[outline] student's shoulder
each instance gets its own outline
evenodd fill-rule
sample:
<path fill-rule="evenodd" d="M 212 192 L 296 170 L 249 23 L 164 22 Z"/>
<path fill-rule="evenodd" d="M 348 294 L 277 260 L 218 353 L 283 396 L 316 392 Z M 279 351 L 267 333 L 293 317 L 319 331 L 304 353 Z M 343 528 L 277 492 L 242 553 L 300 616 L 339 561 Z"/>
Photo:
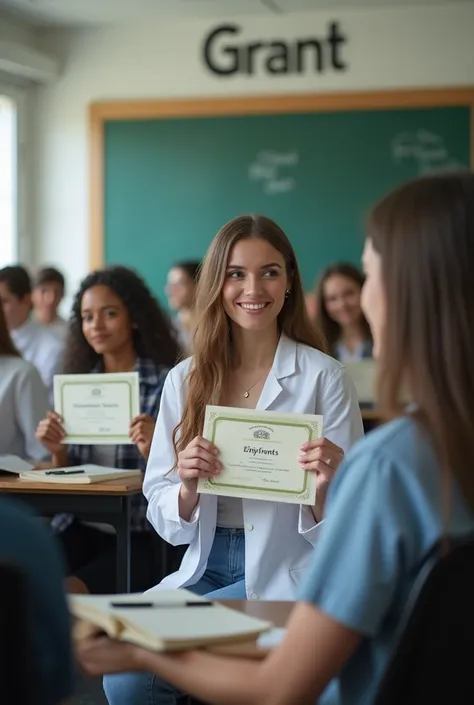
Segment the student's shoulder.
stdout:
<path fill-rule="evenodd" d="M 380 472 L 400 474 L 405 475 L 408 468 L 411 476 L 427 467 L 432 467 L 437 464 L 435 454 L 431 443 L 426 435 L 409 414 L 383 424 L 366 435 L 353 446 L 347 458 L 350 464 L 354 467 L 367 468 L 368 473 L 378 468 Z"/>
<path fill-rule="evenodd" d="M 0 557 L 6 558 L 6 554 L 10 552 L 15 556 L 19 563 L 28 563 L 29 566 L 33 566 L 37 563 L 39 569 L 42 561 L 53 559 L 55 562 L 56 558 L 52 539 L 46 526 L 36 518 L 30 509 L 18 502 L 13 503 L 9 500 L 2 497 L 0 501 Z M 6 540 L 5 545 L 2 539 Z M 36 561 L 41 557 L 40 562 Z"/>
<path fill-rule="evenodd" d="M 0 356 L 0 369 L 2 377 L 17 381 L 28 380 L 40 381 L 40 376 L 35 366 L 21 357 L 12 355 Z"/>
<path fill-rule="evenodd" d="M 297 358 L 300 367 L 303 371 L 310 370 L 317 373 L 320 372 L 329 375 L 341 375 L 345 374 L 345 367 L 339 361 L 322 351 L 302 343 L 295 343 Z"/>
<path fill-rule="evenodd" d="M 194 357 L 190 356 L 180 362 L 169 371 L 168 378 L 173 385 L 178 389 L 180 388 L 186 379 L 191 369 L 193 358 Z"/>

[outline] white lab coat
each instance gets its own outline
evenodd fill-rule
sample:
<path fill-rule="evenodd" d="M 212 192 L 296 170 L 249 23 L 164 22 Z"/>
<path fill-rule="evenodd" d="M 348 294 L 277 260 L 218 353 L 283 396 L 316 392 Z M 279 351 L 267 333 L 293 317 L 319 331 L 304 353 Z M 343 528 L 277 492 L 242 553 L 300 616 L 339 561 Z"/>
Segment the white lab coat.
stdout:
<path fill-rule="evenodd" d="M 179 570 L 164 578 L 159 587 L 173 588 L 191 586 L 204 575 L 215 533 L 217 511 L 217 496 L 202 494 L 190 522 L 182 521 L 178 512 L 179 477 L 176 472 L 169 473 L 174 464 L 172 433 L 182 415 L 187 395 L 185 379 L 192 363 L 189 358 L 176 366 L 166 379 L 143 487 L 148 503 L 148 519 L 162 538 L 174 545 L 189 544 Z M 364 433 L 355 388 L 344 367 L 332 358 L 310 347 L 297 343 L 282 335 L 273 362 L 256 409 L 323 415 L 323 435 L 347 451 Z M 310 507 L 266 501 L 245 499 L 243 505 L 245 536 L 245 579 L 248 599 L 281 600 L 294 600 L 298 583 L 313 549 L 319 529 Z"/>

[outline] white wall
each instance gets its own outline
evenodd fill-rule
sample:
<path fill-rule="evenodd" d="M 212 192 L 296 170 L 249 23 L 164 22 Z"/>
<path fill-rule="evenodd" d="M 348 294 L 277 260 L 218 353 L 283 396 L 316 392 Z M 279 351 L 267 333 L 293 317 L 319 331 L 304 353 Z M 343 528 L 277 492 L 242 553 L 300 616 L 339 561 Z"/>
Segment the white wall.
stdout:
<path fill-rule="evenodd" d="M 268 77 L 264 75 L 217 77 L 205 69 L 200 59 L 200 47 L 205 34 L 220 22 L 202 21 L 165 23 L 111 29 L 50 32 L 43 37 L 43 49 L 58 54 L 62 63 L 61 77 L 54 84 L 37 89 L 35 112 L 37 155 L 34 239 L 36 260 L 56 263 L 63 267 L 73 289 L 88 268 L 88 167 L 87 108 L 91 101 L 110 99 L 163 98 L 170 96 L 209 96 L 389 88 L 468 85 L 474 82 L 474 3 L 439 6 L 378 10 L 326 12 L 269 17 L 240 17 L 235 20 L 245 28 L 243 36 L 246 40 L 283 38 L 287 41 L 325 33 L 327 20 L 338 20 L 350 40 L 343 54 L 349 66 L 346 72 Z"/>

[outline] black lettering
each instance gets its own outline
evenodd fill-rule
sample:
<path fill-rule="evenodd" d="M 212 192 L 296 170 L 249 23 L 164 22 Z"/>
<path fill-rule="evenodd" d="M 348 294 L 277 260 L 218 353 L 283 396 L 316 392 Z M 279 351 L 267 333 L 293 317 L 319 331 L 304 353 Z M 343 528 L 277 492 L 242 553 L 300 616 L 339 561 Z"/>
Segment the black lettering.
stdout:
<path fill-rule="evenodd" d="M 299 40 L 296 45 L 297 53 L 297 73 L 303 73 L 306 68 L 304 60 L 304 54 L 307 48 L 311 48 L 315 50 L 315 56 L 314 69 L 318 72 L 322 72 L 324 67 L 323 56 L 323 48 L 320 41 L 315 39 L 308 40 Z"/>
<path fill-rule="evenodd" d="M 341 31 L 340 24 L 334 21 L 328 24 L 326 38 L 311 37 L 288 43 L 282 40 L 268 41 L 258 41 L 246 43 L 232 42 L 231 37 L 242 33 L 242 27 L 237 24 L 222 24 L 211 31 L 204 42 L 203 51 L 203 58 L 206 65 L 212 72 L 220 76 L 228 76 L 238 73 L 255 74 L 262 65 L 267 73 L 277 75 L 292 73 L 304 73 L 309 70 L 320 73 L 327 69 L 346 70 L 347 64 L 342 56 L 343 48 L 347 41 L 347 36 Z M 264 49 L 263 61 L 258 55 Z"/>
<path fill-rule="evenodd" d="M 288 61 L 288 47 L 283 41 L 274 41 L 269 44 L 269 47 L 273 50 L 267 58 L 266 63 L 266 68 L 269 73 L 274 74 L 287 74 L 289 70 Z"/>
<path fill-rule="evenodd" d="M 344 34 L 340 33 L 339 22 L 332 22 L 330 25 L 329 35 L 327 40 L 331 48 L 331 62 L 333 67 L 337 70 L 344 70 L 347 68 L 347 64 L 342 59 L 338 53 L 340 48 L 342 52 L 341 45 L 347 43 L 347 38 Z"/>
<path fill-rule="evenodd" d="M 204 45 L 203 56 L 205 63 L 210 70 L 218 75 L 231 75 L 239 72 L 239 51 L 238 47 L 224 45 L 221 50 L 221 54 L 227 55 L 232 57 L 230 64 L 224 65 L 220 64 L 216 55 L 215 46 L 218 39 L 224 34 L 238 34 L 241 30 L 240 26 L 235 24 L 223 25 L 218 27 L 209 34 Z"/>
<path fill-rule="evenodd" d="M 254 67 L 253 58 L 254 53 L 265 45 L 260 42 L 253 43 L 249 43 L 247 46 L 246 67 L 246 72 L 250 75 L 254 73 Z"/>

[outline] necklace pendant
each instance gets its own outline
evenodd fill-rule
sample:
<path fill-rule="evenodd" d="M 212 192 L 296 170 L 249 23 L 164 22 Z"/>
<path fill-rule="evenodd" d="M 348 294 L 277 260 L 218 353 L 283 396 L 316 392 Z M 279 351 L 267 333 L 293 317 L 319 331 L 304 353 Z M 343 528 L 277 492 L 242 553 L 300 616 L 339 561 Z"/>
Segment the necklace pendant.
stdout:
<path fill-rule="evenodd" d="M 249 396 L 249 391 L 246 391 L 244 395 L 245 398 L 248 398 Z"/>

